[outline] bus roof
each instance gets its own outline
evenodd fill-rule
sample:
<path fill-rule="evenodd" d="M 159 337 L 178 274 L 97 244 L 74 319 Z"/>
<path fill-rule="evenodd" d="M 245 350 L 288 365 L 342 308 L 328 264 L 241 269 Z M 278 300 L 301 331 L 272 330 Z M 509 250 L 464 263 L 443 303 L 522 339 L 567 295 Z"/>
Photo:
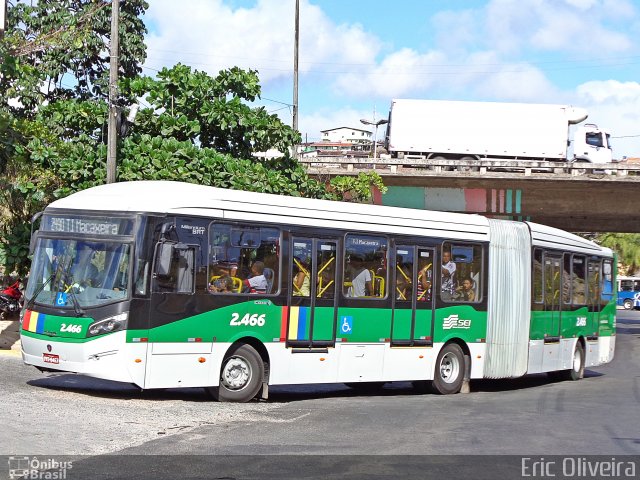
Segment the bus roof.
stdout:
<path fill-rule="evenodd" d="M 76 210 L 90 212 L 146 213 L 199 216 L 231 220 L 248 221 L 316 227 L 338 228 L 348 230 L 442 237 L 457 239 L 488 241 L 490 237 L 489 221 L 482 215 L 466 214 L 312 199 L 226 189 L 173 181 L 137 181 L 102 185 L 84 190 L 53 202 L 47 208 L 47 212 L 54 210 Z M 585 253 L 612 255 L 611 251 L 581 237 L 552 227 L 526 222 L 531 232 L 533 245 L 554 248 L 567 248 Z"/>
<path fill-rule="evenodd" d="M 54 202 L 47 207 L 47 214 L 51 209 L 114 212 L 148 213 L 199 216 L 237 220 L 299 225 L 313 227 L 329 227 L 360 231 L 393 232 L 401 234 L 459 238 L 486 241 L 490 238 L 488 220 L 483 216 L 465 214 L 312 199 L 225 189 L 172 181 L 138 181 L 109 184 L 86 189 Z"/>
<path fill-rule="evenodd" d="M 587 254 L 595 254 L 609 256 L 613 256 L 612 250 L 606 247 L 602 247 L 594 242 L 574 234 L 555 228 L 531 222 L 526 222 L 529 226 L 531 233 L 533 246 L 537 246 L 555 249 L 566 249 L 568 246 L 571 250 Z"/>

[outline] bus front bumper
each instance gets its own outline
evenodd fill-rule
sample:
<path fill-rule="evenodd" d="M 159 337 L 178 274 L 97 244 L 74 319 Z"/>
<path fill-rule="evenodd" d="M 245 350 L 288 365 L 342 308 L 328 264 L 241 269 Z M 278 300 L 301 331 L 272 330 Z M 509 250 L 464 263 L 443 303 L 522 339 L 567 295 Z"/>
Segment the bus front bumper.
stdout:
<path fill-rule="evenodd" d="M 22 357 L 25 364 L 32 365 L 42 370 L 76 373 L 92 377 L 135 384 L 139 386 L 143 384 L 147 345 L 145 343 L 139 344 L 126 343 L 126 330 L 107 335 L 92 338 L 82 342 L 68 342 L 55 338 L 43 336 L 37 337 L 21 335 Z"/>

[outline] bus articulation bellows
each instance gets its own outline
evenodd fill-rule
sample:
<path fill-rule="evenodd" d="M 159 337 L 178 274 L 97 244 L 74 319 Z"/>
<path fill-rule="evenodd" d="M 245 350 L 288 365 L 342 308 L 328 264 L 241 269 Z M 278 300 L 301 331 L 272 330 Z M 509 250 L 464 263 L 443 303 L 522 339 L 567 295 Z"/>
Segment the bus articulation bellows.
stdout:
<path fill-rule="evenodd" d="M 577 381 L 586 368 L 611 361 L 615 347 L 615 262 L 612 252 L 578 236 L 533 223 L 493 220 L 480 216 L 324 201 L 228 190 L 176 182 L 120 182 L 88 189 L 48 205 L 33 239 L 34 251 L 21 327 L 23 361 L 42 370 L 69 372 L 134 384 L 141 388 L 204 387 L 220 401 L 244 401 L 268 396 L 268 385 L 343 382 L 355 387 L 394 381 L 411 381 L 442 394 L 457 393 L 467 379 L 517 377 L 542 371 Z"/>

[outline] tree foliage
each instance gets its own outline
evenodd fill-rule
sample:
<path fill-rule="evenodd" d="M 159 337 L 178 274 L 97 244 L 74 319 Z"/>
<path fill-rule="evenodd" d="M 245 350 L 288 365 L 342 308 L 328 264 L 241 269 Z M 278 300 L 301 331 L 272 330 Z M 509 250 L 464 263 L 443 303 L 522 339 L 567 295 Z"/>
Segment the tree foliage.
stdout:
<path fill-rule="evenodd" d="M 68 98 L 84 99 L 108 97 L 110 31 L 111 27 L 111 3 L 100 0 L 40 0 L 36 2 L 9 2 L 7 16 L 7 33 L 2 41 L 8 68 L 0 82 L 0 89 L 10 95 L 3 98 L 4 102 L 11 98 L 19 98 L 22 106 L 16 108 L 26 114 L 31 113 L 46 100 L 50 102 Z M 144 35 L 147 31 L 141 17 L 148 7 L 146 0 L 128 0 L 120 3 L 119 40 L 119 73 L 123 78 L 133 77 L 141 72 L 141 65 L 146 57 Z"/>
<path fill-rule="evenodd" d="M 0 171 L 5 172 L 0 185 L 0 264 L 11 270 L 26 271 L 30 217 L 52 200 L 106 182 L 108 90 L 109 43 L 111 3 L 95 0 L 41 0 L 31 3 L 9 2 L 8 33 L 0 43 L 0 135 Z M 371 184 L 384 188 L 378 175 L 333 180 L 329 187 L 311 178 L 291 155 L 292 147 L 300 142 L 300 134 L 261 107 L 250 106 L 261 94 L 258 72 L 234 67 L 212 76 L 180 64 L 162 70 L 153 78 L 140 75 L 140 66 L 145 57 L 144 34 L 147 30 L 139 17 L 149 5 L 143 0 L 121 1 L 119 106 L 122 119 L 136 101 L 142 105 L 133 125 L 123 124 L 120 130 L 127 133 L 118 146 L 118 180 L 177 180 L 220 187 L 317 198 L 371 201 Z M 280 152 L 276 158 L 254 155 L 268 150 Z"/>
<path fill-rule="evenodd" d="M 382 193 L 386 192 L 387 188 L 383 183 L 382 178 L 376 172 L 361 172 L 356 176 L 337 176 L 331 179 L 330 184 L 332 190 L 342 199 L 362 203 L 370 203 L 372 200 L 372 189 L 376 188 Z"/>
<path fill-rule="evenodd" d="M 62 158 L 69 149 L 65 142 L 72 139 L 76 142 L 87 136 L 96 142 L 103 140 L 104 121 L 105 101 L 108 81 L 111 3 L 95 0 L 40 0 L 36 2 L 22 2 L 9 0 L 7 11 L 7 29 L 0 43 L 0 174 L 0 265 L 23 274 L 28 267 L 27 256 L 31 216 L 52 200 L 66 182 L 56 166 L 39 161 L 38 155 L 58 150 L 58 157 Z M 142 0 L 128 0 L 120 5 L 120 73 L 124 78 L 139 75 L 145 55 L 144 35 L 146 29 L 140 17 L 149 4 Z"/>
<path fill-rule="evenodd" d="M 640 234 L 630 233 L 603 233 L 596 236 L 596 242 L 603 246 L 610 248 L 616 252 L 618 256 L 618 260 L 622 265 L 621 273 L 633 274 L 640 270 Z"/>

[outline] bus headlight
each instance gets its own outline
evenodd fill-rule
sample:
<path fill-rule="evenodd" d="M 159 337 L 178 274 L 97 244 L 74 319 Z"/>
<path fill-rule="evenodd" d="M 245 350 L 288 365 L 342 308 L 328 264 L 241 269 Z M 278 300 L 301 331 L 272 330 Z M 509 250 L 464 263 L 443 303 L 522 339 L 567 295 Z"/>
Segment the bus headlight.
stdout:
<path fill-rule="evenodd" d="M 125 329 L 129 313 L 125 312 L 120 314 L 110 317 L 97 322 L 91 325 L 88 330 L 88 336 L 94 336 L 109 333 L 116 331 Z"/>

